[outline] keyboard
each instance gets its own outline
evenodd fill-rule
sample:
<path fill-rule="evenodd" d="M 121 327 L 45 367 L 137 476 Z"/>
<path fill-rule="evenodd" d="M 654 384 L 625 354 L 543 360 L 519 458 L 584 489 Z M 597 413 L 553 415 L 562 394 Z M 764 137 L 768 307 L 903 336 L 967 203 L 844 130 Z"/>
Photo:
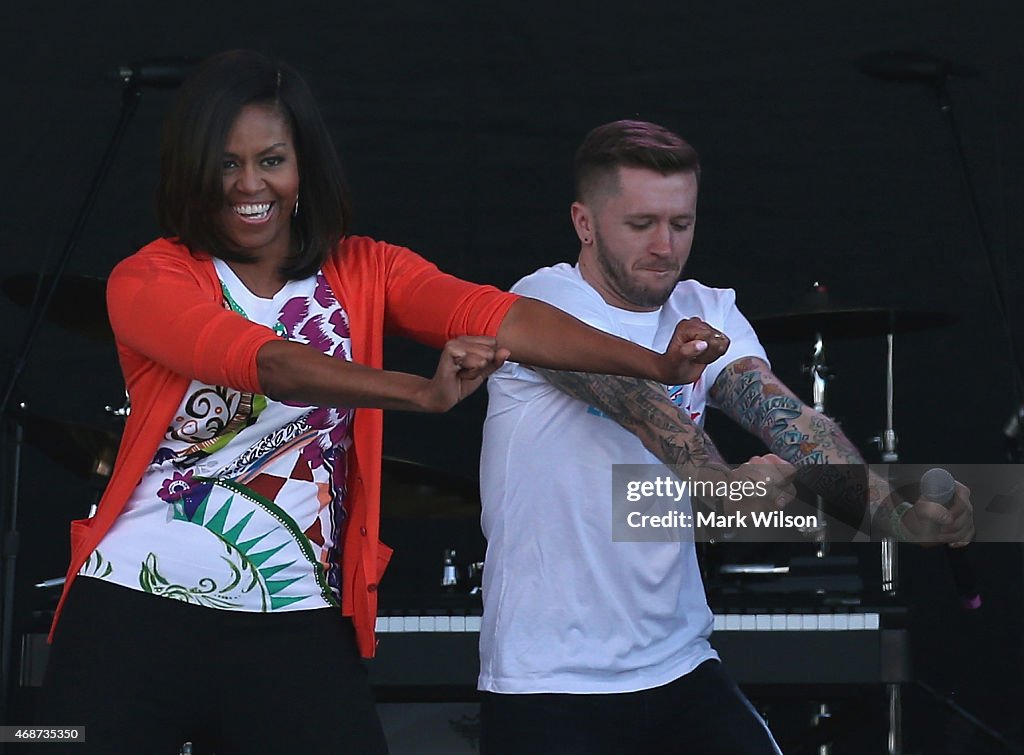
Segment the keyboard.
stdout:
<path fill-rule="evenodd" d="M 905 626 L 906 609 L 893 606 L 870 608 L 857 606 L 825 609 L 733 608 L 715 611 L 711 642 L 737 681 L 744 684 L 813 684 L 890 683 L 910 680 L 908 631 Z M 395 610 L 377 618 L 378 655 L 370 665 L 370 678 L 373 685 L 430 686 L 475 686 L 478 669 L 477 644 L 482 621 L 479 613 L 454 613 L 417 610 Z"/>

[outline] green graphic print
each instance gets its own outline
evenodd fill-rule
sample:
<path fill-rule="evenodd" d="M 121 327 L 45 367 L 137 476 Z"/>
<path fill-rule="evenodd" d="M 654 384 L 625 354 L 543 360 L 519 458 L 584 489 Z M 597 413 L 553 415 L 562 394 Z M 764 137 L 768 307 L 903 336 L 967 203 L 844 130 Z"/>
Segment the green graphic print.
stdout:
<path fill-rule="evenodd" d="M 323 566 L 319 563 L 308 539 L 289 515 L 271 501 L 234 481 L 196 477 L 187 494 L 169 502 L 169 527 L 177 523 L 202 527 L 221 543 L 224 571 L 219 575 L 204 576 L 194 585 L 173 584 L 162 575 L 157 554 L 149 551 L 140 567 L 139 584 L 146 592 L 214 608 L 231 609 L 244 597 L 251 603 L 251 595 L 257 595 L 262 611 L 273 611 L 313 597 L 308 593 L 288 590 L 312 570 L 323 601 L 336 606 L 338 601 L 328 586 Z M 281 572 L 300 575 L 295 577 L 283 576 Z"/>

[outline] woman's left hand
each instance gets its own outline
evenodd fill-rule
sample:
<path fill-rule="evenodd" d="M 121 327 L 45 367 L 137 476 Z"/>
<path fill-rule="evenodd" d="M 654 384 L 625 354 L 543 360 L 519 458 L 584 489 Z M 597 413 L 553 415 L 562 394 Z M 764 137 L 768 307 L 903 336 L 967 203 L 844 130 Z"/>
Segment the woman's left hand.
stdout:
<path fill-rule="evenodd" d="M 511 353 L 507 348 L 498 348 L 496 338 L 481 336 L 462 336 L 448 341 L 443 348 L 434 377 L 429 382 L 422 397 L 423 407 L 426 411 L 443 412 L 451 408 L 473 392 L 497 369 L 502 366 Z"/>

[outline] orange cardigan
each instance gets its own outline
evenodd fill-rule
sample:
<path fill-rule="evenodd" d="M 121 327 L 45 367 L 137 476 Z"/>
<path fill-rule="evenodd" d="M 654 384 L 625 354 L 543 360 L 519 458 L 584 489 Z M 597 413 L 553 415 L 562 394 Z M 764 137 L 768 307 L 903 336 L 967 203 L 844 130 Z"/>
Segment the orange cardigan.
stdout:
<path fill-rule="evenodd" d="M 175 240 L 157 239 L 117 265 L 108 281 L 107 304 L 131 404 L 114 471 L 94 517 L 71 523 L 71 561 L 53 627 L 78 571 L 120 514 L 154 455 L 192 378 L 249 392 L 261 392 L 255 358 L 260 347 L 277 337 L 270 329 L 250 322 L 223 307 L 220 283 L 209 255 L 190 252 Z M 383 367 L 383 335 L 402 335 L 435 347 L 460 334 L 494 335 L 516 296 L 448 276 L 410 250 L 363 237 L 344 238 L 323 266 L 325 277 L 350 318 L 353 361 L 376 368 Z M 357 409 L 352 427 L 353 446 L 350 450 L 346 528 L 342 553 L 342 614 L 352 617 L 361 655 L 373 657 L 378 584 L 392 551 L 378 539 L 379 528 L 383 414 L 379 409 Z"/>

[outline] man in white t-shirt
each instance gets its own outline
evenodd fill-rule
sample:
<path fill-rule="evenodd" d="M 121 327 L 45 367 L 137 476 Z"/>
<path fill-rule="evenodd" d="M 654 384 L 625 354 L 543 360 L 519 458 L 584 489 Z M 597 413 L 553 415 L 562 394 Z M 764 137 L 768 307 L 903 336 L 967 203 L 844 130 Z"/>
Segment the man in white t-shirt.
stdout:
<path fill-rule="evenodd" d="M 754 331 L 736 307 L 734 292 L 680 279 L 692 244 L 700 169 L 696 152 L 680 137 L 655 124 L 621 120 L 596 128 L 587 136 L 576 155 L 576 199 L 570 212 L 581 244 L 578 264 L 543 268 L 521 280 L 512 291 L 549 302 L 593 326 L 656 350 L 663 350 L 679 320 L 696 317 L 731 340 L 728 350 L 692 385 L 666 386 L 635 379 L 540 370 L 510 363 L 491 376 L 481 469 L 484 532 L 487 542 L 479 687 L 483 694 L 482 754 L 721 753 L 773 753 L 779 750 L 766 726 L 724 670 L 708 640 L 713 622 L 701 582 L 693 542 L 615 542 L 611 531 L 612 464 L 686 464 L 694 468 L 726 468 L 702 426 L 707 404 L 714 405 L 764 441 L 774 455 L 753 460 L 795 464 L 863 464 L 861 457 L 832 421 L 801 403 L 772 373 Z M 935 518 L 938 542 L 968 541 L 974 526 L 963 494 L 948 515 L 917 507 L 896 512 L 905 532 L 913 533 Z M 861 490 L 882 522 L 894 521 L 886 489 Z"/>

